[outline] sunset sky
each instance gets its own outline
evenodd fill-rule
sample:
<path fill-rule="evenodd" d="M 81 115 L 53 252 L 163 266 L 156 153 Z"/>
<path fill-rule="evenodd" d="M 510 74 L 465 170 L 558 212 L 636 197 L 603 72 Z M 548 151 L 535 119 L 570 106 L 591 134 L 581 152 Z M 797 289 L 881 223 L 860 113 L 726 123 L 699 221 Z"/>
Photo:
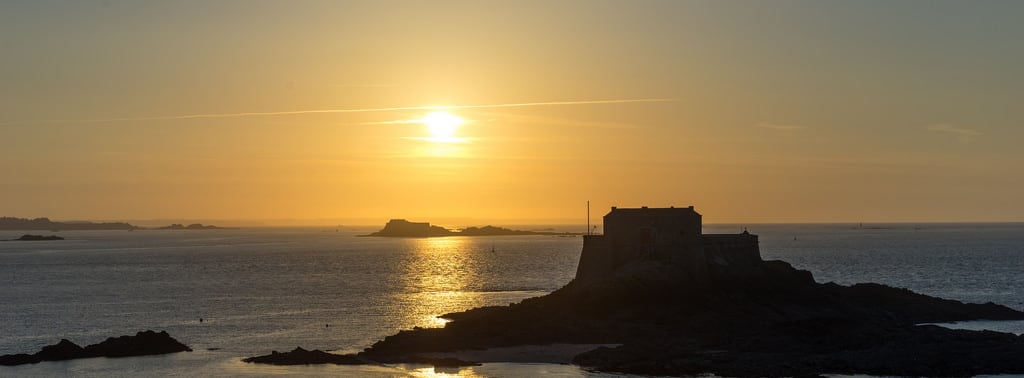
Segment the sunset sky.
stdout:
<path fill-rule="evenodd" d="M 695 206 L 707 222 L 829 222 L 1024 221 L 1024 2 L 1016 1 L 465 1 L 110 1 L 3 1 L 0 12 L 0 215 L 94 220 L 205 219 L 374 224 L 393 218 L 441 222 L 458 218 L 490 223 L 583 223 L 588 199 L 596 219 L 611 206 Z"/>

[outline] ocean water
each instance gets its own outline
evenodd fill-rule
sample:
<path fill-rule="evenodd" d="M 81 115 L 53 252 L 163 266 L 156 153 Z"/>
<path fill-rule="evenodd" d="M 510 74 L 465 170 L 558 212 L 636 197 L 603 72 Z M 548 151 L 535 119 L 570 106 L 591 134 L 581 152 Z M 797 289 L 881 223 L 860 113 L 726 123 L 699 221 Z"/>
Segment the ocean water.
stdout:
<path fill-rule="evenodd" d="M 545 236 L 457 237 L 418 239 L 362 238 L 354 236 L 371 230 L 294 228 L 185 231 L 61 231 L 64 241 L 0 242 L 0 354 L 31 353 L 64 337 L 82 345 L 147 329 L 164 330 L 193 348 L 195 352 L 135 358 L 99 358 L 0 368 L 0 376 L 224 376 L 249 375 L 422 376 L 615 376 L 584 371 L 572 365 L 501 363 L 448 371 L 413 365 L 347 367 L 343 366 L 277 367 L 242 363 L 240 358 L 301 347 L 354 353 L 401 329 L 444 325 L 438 315 L 485 305 L 502 305 L 554 291 L 572 279 L 579 257 L 582 238 Z M 818 282 L 877 282 L 911 289 L 926 294 L 970 302 L 995 302 L 1024 310 L 1024 224 L 923 224 L 865 225 L 828 224 L 822 225 L 745 225 L 759 236 L 764 259 L 781 259 L 813 272 Z M 969 322 L 954 326 L 1024 333 L 1024 322 Z M 742 232 L 741 225 L 705 225 L 705 233 Z M 0 231 L 0 239 L 16 238 L 22 232 Z"/>

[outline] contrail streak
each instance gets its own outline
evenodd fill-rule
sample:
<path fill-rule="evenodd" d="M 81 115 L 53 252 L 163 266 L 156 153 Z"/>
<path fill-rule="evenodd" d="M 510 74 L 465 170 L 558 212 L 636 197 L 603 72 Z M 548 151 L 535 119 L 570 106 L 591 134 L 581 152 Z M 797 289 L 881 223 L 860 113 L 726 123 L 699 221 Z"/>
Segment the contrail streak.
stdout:
<path fill-rule="evenodd" d="M 615 104 L 638 103 L 677 102 L 678 98 L 643 98 L 641 99 L 618 99 L 567 101 L 535 102 L 492 104 L 437 106 L 419 106 L 345 109 L 321 109 L 286 111 L 260 112 L 211 113 L 179 115 L 117 118 L 67 120 L 43 120 L 19 122 L 6 122 L 1 124 L 48 123 L 96 123 L 142 121 L 180 120 L 203 119 L 247 117 L 278 116 L 316 114 L 364 113 L 421 110 L 502 108 L 583 105 Z"/>

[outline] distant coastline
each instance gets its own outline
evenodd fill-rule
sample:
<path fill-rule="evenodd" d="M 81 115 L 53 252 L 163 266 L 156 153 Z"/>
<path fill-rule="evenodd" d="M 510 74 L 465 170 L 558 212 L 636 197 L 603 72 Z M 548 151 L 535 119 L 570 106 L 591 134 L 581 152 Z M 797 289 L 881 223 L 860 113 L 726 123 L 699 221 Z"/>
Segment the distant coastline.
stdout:
<path fill-rule="evenodd" d="M 168 226 L 151 228 L 140 227 L 124 222 L 102 222 L 80 221 L 69 221 L 65 222 L 57 221 L 53 221 L 48 218 L 44 217 L 32 219 L 11 217 L 0 217 L 0 230 L 5 231 L 11 231 L 15 230 L 19 231 L 46 230 L 55 232 L 60 231 L 93 230 L 124 230 L 128 231 L 137 230 L 200 230 L 223 229 L 232 229 L 211 225 L 205 225 L 197 223 L 186 226 L 179 224 L 173 224 Z"/>
<path fill-rule="evenodd" d="M 433 237 L 456 236 L 507 236 L 530 235 L 567 236 L 575 236 L 582 235 L 582 233 L 539 231 L 517 230 L 493 226 L 473 227 L 468 227 L 459 231 L 455 230 L 451 230 L 425 222 L 413 222 L 403 219 L 391 219 L 387 223 L 381 230 L 362 236 L 371 237 Z"/>

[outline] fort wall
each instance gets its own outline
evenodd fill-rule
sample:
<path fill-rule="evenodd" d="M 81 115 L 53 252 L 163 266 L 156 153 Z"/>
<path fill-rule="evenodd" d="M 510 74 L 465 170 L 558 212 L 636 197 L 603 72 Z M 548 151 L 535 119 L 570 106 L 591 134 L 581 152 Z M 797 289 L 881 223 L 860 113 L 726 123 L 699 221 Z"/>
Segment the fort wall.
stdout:
<path fill-rule="evenodd" d="M 757 266 L 762 260 L 759 251 L 758 236 L 746 232 L 739 234 L 711 234 L 703 235 L 703 247 L 704 253 L 707 263 L 716 265 L 743 266 Z"/>
<path fill-rule="evenodd" d="M 595 280 L 612 274 L 615 266 L 607 238 L 603 235 L 583 235 L 584 244 L 576 274 L 576 280 Z"/>
<path fill-rule="evenodd" d="M 604 218 L 604 235 L 588 235 L 584 237 L 584 244 L 575 278 L 580 281 L 598 280 L 615 274 L 616 270 L 632 262 L 649 261 L 659 261 L 679 268 L 679 272 L 699 282 L 708 279 L 709 264 L 737 266 L 755 266 L 761 261 L 757 236 L 745 232 L 741 234 L 715 234 L 703 235 L 701 215 L 691 208 L 638 208 L 622 209 L 614 207 Z"/>

